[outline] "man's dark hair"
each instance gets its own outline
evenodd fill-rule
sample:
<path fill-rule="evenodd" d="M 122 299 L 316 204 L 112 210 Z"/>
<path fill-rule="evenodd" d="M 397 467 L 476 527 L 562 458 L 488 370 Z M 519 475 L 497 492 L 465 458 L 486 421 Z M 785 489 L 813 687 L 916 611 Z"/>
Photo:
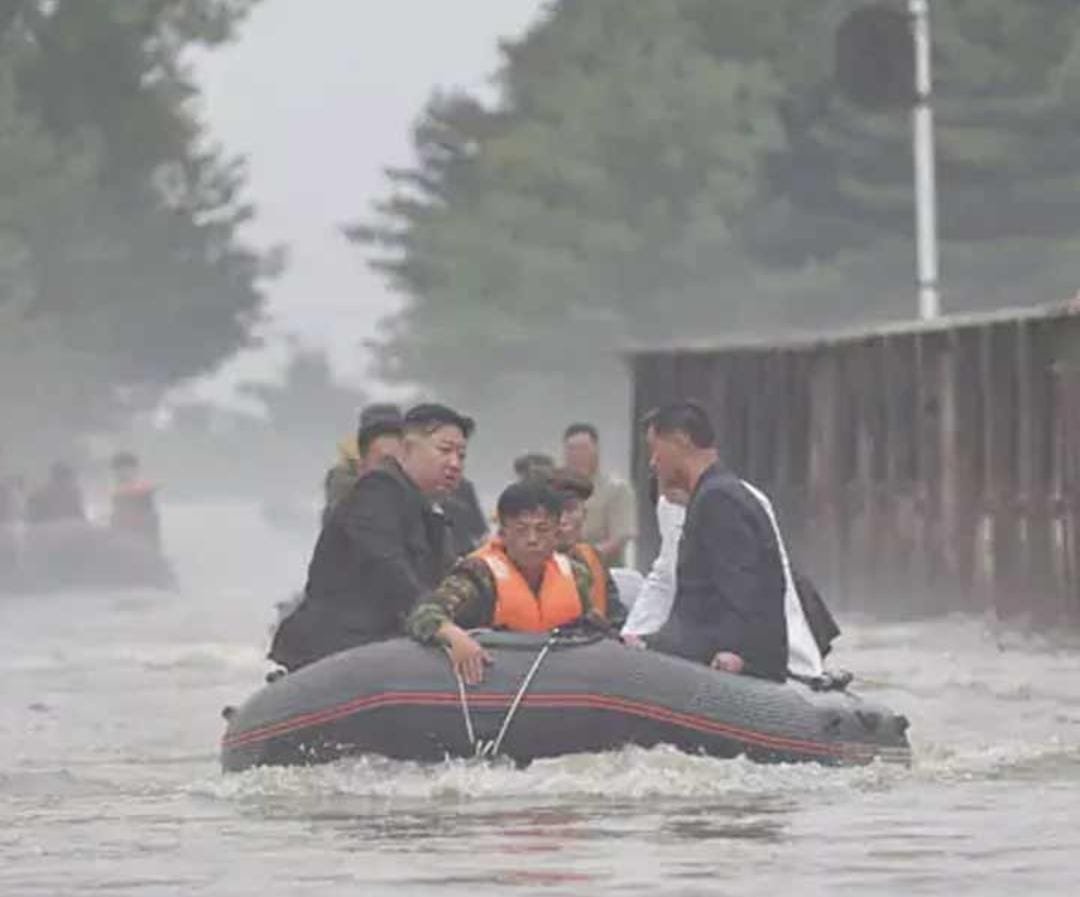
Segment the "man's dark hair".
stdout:
<path fill-rule="evenodd" d="M 461 414 L 447 406 L 435 403 L 421 403 L 412 408 L 404 415 L 404 430 L 410 432 L 421 432 L 427 435 L 444 426 L 453 426 L 459 428 L 467 439 L 471 436 L 475 428 L 475 423 L 473 419 Z"/>
<path fill-rule="evenodd" d="M 535 476 L 544 471 L 554 470 L 556 461 L 548 455 L 538 452 L 530 452 L 517 457 L 513 462 L 513 470 L 518 479 L 525 479 Z"/>
<path fill-rule="evenodd" d="M 123 450 L 117 452 L 112 456 L 110 464 L 111 468 L 115 470 L 126 469 L 132 469 L 139 466 L 139 462 L 137 456 L 129 451 Z"/>
<path fill-rule="evenodd" d="M 703 449 L 715 447 L 716 439 L 715 431 L 705 408 L 698 402 L 691 400 L 684 400 L 667 404 L 647 413 L 642 420 L 643 429 L 647 430 L 651 428 L 658 435 L 670 435 L 676 432 L 684 433 L 695 447 Z"/>
<path fill-rule="evenodd" d="M 497 504 L 497 514 L 500 524 L 530 512 L 542 511 L 556 518 L 560 516 L 563 502 L 562 497 L 539 479 L 510 484 L 499 496 Z"/>
<path fill-rule="evenodd" d="M 400 408 L 396 404 L 388 403 L 373 403 L 362 410 L 359 416 L 357 435 L 357 447 L 361 456 L 365 455 L 375 439 L 381 436 L 389 435 L 402 436 L 404 423 Z"/>
<path fill-rule="evenodd" d="M 584 502 L 590 498 L 594 490 L 593 483 L 588 479 L 566 468 L 559 468 L 552 471 L 547 478 L 548 485 L 565 500 L 567 498 L 573 498 Z"/>
<path fill-rule="evenodd" d="M 574 436 L 584 434 L 590 436 L 594 443 L 599 443 L 599 436 L 597 428 L 592 423 L 582 422 L 573 422 L 565 430 L 563 436 L 563 441 L 568 440 Z"/>

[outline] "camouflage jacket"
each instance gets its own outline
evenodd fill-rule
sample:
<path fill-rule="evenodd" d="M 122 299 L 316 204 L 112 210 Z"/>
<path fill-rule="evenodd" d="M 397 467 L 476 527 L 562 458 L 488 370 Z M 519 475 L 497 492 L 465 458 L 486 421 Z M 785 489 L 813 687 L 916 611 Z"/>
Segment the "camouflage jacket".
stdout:
<path fill-rule="evenodd" d="M 490 627 L 493 623 L 497 591 L 495 579 L 487 563 L 477 557 L 466 557 L 459 561 L 433 592 L 414 609 L 407 620 L 406 629 L 411 636 L 421 642 L 432 642 L 439 628 L 447 621 L 452 621 L 465 629 Z M 571 558 L 573 574 L 582 603 L 583 615 L 591 614 L 592 575 L 587 566 L 579 561 Z"/>

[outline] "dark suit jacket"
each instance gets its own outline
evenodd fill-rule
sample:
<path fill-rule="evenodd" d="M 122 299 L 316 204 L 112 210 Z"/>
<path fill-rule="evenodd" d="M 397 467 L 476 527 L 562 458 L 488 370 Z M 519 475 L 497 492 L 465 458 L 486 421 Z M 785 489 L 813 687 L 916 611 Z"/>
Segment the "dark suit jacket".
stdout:
<path fill-rule="evenodd" d="M 269 656 L 290 670 L 349 647 L 404 634 L 404 621 L 419 597 L 435 587 L 452 565 L 453 557 L 446 516 L 424 497 L 396 462 L 388 462 L 384 467 L 362 476 L 330 514 L 319 536 L 309 568 L 304 598 L 296 610 L 279 625 Z"/>
<path fill-rule="evenodd" d="M 784 605 L 785 583 L 777 542 L 771 524 L 763 508 L 736 476 L 715 464 L 705 472 L 690 498 L 679 548 L 677 568 L 677 590 L 670 617 L 659 632 L 646 641 L 655 649 L 707 664 L 717 652 L 726 651 L 742 656 L 749 674 L 782 682 L 786 676 L 788 646 Z"/>

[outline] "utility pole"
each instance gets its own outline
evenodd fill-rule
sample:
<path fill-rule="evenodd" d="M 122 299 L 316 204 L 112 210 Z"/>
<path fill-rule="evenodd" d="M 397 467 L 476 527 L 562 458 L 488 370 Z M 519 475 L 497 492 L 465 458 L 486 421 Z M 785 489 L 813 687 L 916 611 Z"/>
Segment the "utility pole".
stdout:
<path fill-rule="evenodd" d="M 931 38 L 929 0 L 907 0 L 914 45 L 915 94 L 912 115 L 913 148 L 915 176 L 916 229 L 919 315 L 922 320 L 931 320 L 940 316 L 939 269 L 934 124 L 932 100 Z"/>

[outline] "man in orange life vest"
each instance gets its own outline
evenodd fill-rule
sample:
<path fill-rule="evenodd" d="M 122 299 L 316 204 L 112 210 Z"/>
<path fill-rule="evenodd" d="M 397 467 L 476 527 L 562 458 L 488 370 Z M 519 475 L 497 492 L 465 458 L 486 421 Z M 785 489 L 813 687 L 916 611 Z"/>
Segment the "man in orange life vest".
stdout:
<path fill-rule="evenodd" d="M 591 598 L 593 581 L 588 567 L 555 551 L 563 499 L 544 482 L 529 481 L 508 486 L 497 501 L 498 535 L 481 548 L 461 560 L 427 599 L 416 607 L 406 625 L 411 636 L 424 643 L 441 642 L 449 648 L 453 666 L 469 685 L 480 682 L 488 656 L 466 629 L 490 627 L 527 632 L 544 632 L 594 614 Z"/>
<path fill-rule="evenodd" d="M 559 468 L 549 473 L 549 484 L 562 498 L 562 508 L 556 545 L 556 550 L 586 565 L 592 575 L 592 587 L 591 600 L 593 608 L 615 628 L 621 627 L 627 616 L 626 608 L 620 603 L 616 585 L 598 550 L 592 544 L 584 541 L 583 532 L 586 515 L 586 502 L 592 493 L 593 485 L 589 479 L 566 468 Z"/>
<path fill-rule="evenodd" d="M 131 452 L 121 451 L 113 456 L 111 464 L 115 482 L 112 498 L 112 507 L 110 525 L 114 530 L 130 534 L 158 546 L 160 542 L 160 522 L 155 499 L 156 486 L 141 478 L 139 459 Z"/>

